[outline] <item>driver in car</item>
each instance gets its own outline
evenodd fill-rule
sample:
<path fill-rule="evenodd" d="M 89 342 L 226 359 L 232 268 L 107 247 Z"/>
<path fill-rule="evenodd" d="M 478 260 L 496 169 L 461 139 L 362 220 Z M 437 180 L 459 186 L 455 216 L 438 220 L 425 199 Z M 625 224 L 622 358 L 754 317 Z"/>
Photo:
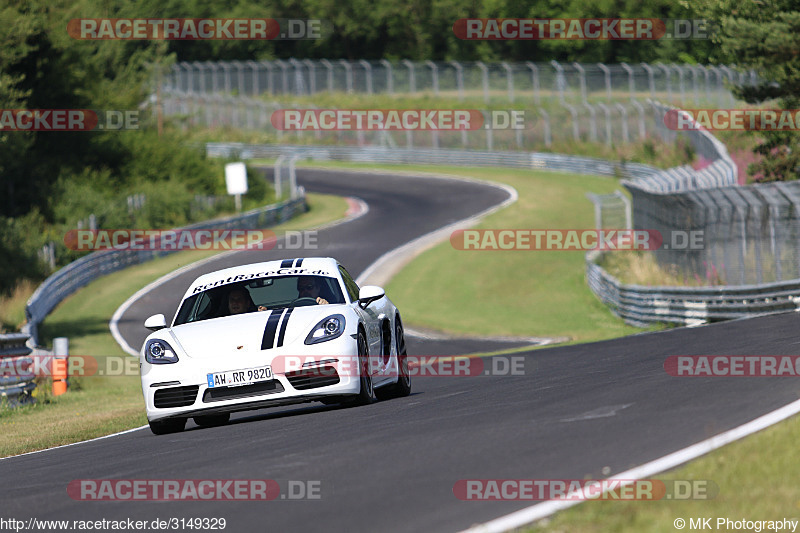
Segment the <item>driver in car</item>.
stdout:
<path fill-rule="evenodd" d="M 308 276 L 300 276 L 297 281 L 298 299 L 303 298 L 310 298 L 315 299 L 316 303 L 322 305 L 330 303 L 325 299 L 319 296 L 320 292 L 320 286 L 319 281 L 316 277 Z"/>

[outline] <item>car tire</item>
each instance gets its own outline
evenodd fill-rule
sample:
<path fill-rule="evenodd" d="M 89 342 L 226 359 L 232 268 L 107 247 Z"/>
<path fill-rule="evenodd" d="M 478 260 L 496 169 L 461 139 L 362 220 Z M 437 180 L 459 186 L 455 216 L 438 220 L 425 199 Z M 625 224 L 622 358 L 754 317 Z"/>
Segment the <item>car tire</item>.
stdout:
<path fill-rule="evenodd" d="M 359 371 L 360 387 L 359 393 L 355 397 L 353 403 L 356 405 L 367 405 L 372 403 L 377 400 L 371 375 L 368 371 L 369 365 L 369 352 L 365 336 L 360 330 L 357 338 L 358 350 Z"/>
<path fill-rule="evenodd" d="M 169 418 L 171 419 L 152 421 L 148 421 L 149 426 L 153 434 L 158 435 L 163 435 L 180 432 L 184 430 L 187 419 L 183 418 Z"/>
<path fill-rule="evenodd" d="M 228 423 L 230 419 L 230 413 L 220 413 L 222 414 L 207 415 L 197 416 L 193 417 L 194 422 L 201 427 L 213 427 L 220 426 L 224 425 Z"/>
<path fill-rule="evenodd" d="M 411 391 L 410 374 L 408 367 L 407 351 L 405 345 L 403 327 L 397 319 L 395 329 L 395 336 L 397 352 L 398 370 L 398 379 L 397 383 L 379 388 L 375 390 L 377 397 L 381 400 L 409 396 Z"/>

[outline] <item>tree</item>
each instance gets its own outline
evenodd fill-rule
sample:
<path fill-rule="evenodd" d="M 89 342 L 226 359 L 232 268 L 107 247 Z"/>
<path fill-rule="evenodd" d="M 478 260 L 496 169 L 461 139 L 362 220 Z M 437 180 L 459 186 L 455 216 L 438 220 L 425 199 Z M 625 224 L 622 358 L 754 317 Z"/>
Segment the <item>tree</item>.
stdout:
<path fill-rule="evenodd" d="M 737 86 L 734 94 L 752 105 L 773 101 L 782 109 L 797 109 L 800 102 L 800 13 L 797 9 L 797 2 L 790 0 L 743 1 L 739 0 L 705 0 L 695 7 L 701 16 L 718 22 L 717 31 L 713 41 L 719 45 L 713 58 L 717 62 L 727 64 L 734 63 L 744 69 L 754 69 L 760 78 L 756 85 Z M 748 171 L 760 181 L 777 181 L 797 179 L 800 168 L 800 137 L 797 131 L 759 131 L 762 143 L 753 151 L 761 156 L 760 161 L 750 165 Z"/>

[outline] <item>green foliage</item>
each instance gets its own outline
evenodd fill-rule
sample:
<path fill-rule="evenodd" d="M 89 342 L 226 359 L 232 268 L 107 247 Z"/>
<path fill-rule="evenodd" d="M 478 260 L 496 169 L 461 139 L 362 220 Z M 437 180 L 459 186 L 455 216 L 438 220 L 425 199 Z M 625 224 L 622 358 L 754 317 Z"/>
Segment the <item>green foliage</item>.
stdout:
<path fill-rule="evenodd" d="M 765 2 L 741 2 L 737 0 L 703 0 L 694 6 L 701 15 L 719 21 L 719 28 L 715 40 L 716 47 L 712 58 L 715 62 L 734 63 L 745 69 L 755 69 L 761 81 L 758 85 L 737 87 L 735 93 L 750 104 L 769 102 L 769 108 L 797 109 L 800 104 L 800 13 L 796 2 L 789 0 L 776 0 Z M 797 179 L 800 168 L 800 137 L 796 131 L 758 132 L 761 142 L 753 151 L 762 157 L 748 167 L 748 172 L 759 181 L 776 181 Z"/>

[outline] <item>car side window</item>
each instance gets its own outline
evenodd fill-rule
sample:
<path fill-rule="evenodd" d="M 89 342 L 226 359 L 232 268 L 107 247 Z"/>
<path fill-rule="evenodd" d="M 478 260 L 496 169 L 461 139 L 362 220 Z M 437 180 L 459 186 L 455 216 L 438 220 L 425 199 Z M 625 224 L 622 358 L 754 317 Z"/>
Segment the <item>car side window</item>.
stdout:
<path fill-rule="evenodd" d="M 352 302 L 356 302 L 358 299 L 360 290 L 358 286 L 343 266 L 340 265 L 339 268 L 340 273 L 351 301 Z"/>

